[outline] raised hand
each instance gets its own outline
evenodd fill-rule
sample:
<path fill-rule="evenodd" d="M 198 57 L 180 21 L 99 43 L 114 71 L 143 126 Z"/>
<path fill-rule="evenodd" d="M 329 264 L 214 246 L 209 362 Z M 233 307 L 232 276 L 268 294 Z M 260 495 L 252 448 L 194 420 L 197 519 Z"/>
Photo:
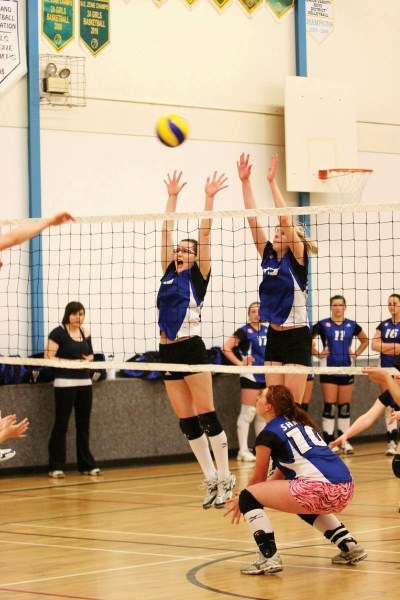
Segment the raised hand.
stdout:
<path fill-rule="evenodd" d="M 172 175 L 168 173 L 167 176 L 167 180 L 164 180 L 165 185 L 166 185 L 169 196 L 177 196 L 186 184 L 187 182 L 180 183 L 182 175 L 182 171 L 177 173 L 176 169 Z"/>
<path fill-rule="evenodd" d="M 49 219 L 49 225 L 60 225 L 67 222 L 74 221 L 74 218 L 67 212 L 62 212 Z"/>
<path fill-rule="evenodd" d="M 275 155 L 272 155 L 270 164 L 268 169 L 267 176 L 267 181 L 271 183 L 276 177 L 276 175 L 279 163 L 279 159 L 278 154 L 273 154 Z"/>
<path fill-rule="evenodd" d="M 251 174 L 252 166 L 249 162 L 249 155 L 244 155 L 246 154 L 242 153 L 238 162 L 237 163 L 237 168 L 239 177 L 241 181 L 246 181 L 244 180 L 250 179 L 249 178 Z"/>
<path fill-rule="evenodd" d="M 224 173 L 218 176 L 216 170 L 213 175 L 213 178 L 207 177 L 205 188 L 205 192 L 208 197 L 213 197 L 220 191 L 228 187 L 228 185 L 224 185 L 228 178 L 226 177 Z"/>

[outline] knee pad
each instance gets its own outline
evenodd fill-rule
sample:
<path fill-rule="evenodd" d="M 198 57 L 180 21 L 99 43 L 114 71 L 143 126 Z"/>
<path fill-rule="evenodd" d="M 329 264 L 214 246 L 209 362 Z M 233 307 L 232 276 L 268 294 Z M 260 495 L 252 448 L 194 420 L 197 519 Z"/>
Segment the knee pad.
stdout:
<path fill-rule="evenodd" d="M 245 514 L 250 511 L 264 508 L 254 497 L 247 489 L 241 491 L 239 498 L 239 508 L 242 514 Z"/>
<path fill-rule="evenodd" d="M 312 526 L 313 526 L 316 519 L 317 519 L 318 515 L 310 514 L 298 514 L 299 517 L 307 523 Z"/>
<path fill-rule="evenodd" d="M 343 418 L 345 419 L 350 417 L 350 403 L 344 403 L 346 404 L 338 405 L 338 416 L 339 418 Z"/>
<path fill-rule="evenodd" d="M 252 406 L 245 405 L 241 405 L 240 413 L 238 419 L 239 420 L 244 421 L 247 423 L 252 423 L 256 415 L 256 408 Z"/>
<path fill-rule="evenodd" d="M 180 429 L 185 436 L 188 440 L 193 440 L 198 438 L 203 435 L 203 431 L 200 425 L 199 417 L 195 416 L 196 417 L 191 417 L 179 420 Z"/>
<path fill-rule="evenodd" d="M 400 478 L 400 454 L 396 454 L 393 458 L 392 464 L 392 468 L 394 475 L 398 478 Z"/>
<path fill-rule="evenodd" d="M 198 417 L 201 427 L 204 433 L 209 437 L 213 437 L 219 435 L 223 430 L 223 429 L 219 421 L 215 411 L 203 414 Z"/>
<path fill-rule="evenodd" d="M 336 410 L 336 405 L 334 404 L 324 403 L 323 414 L 323 418 L 329 419 L 333 419 L 335 418 Z"/>

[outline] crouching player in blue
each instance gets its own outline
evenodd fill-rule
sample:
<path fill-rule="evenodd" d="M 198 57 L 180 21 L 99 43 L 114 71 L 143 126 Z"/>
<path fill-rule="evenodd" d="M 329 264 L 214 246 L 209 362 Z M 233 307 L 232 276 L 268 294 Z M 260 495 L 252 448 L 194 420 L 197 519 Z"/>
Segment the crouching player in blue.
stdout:
<path fill-rule="evenodd" d="M 344 463 L 325 443 L 308 414 L 295 404 L 291 391 L 284 385 L 273 385 L 264 389 L 257 402 L 257 412 L 266 422 L 266 426 L 256 439 L 256 461 L 254 473 L 245 489 L 231 500 L 225 515 L 232 513 L 231 524 L 239 523 L 242 514 L 252 533 L 259 549 L 259 556 L 254 562 L 242 568 L 241 573 L 251 575 L 280 572 L 283 568 L 282 561 L 277 552 L 273 527 L 264 507 L 299 515 L 305 522 L 317 528 L 331 542 L 337 545 L 340 552 L 332 558 L 332 564 L 353 564 L 367 557 L 367 553 L 332 512 L 341 512 L 352 499 L 354 491 L 352 476 Z M 274 473 L 266 481 L 270 460 L 276 465 Z"/>

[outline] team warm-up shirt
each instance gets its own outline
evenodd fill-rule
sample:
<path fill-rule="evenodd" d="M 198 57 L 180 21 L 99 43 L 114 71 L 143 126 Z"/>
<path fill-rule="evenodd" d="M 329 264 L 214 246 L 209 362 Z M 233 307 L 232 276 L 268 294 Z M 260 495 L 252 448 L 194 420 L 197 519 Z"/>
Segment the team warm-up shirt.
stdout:
<path fill-rule="evenodd" d="M 394 324 L 391 318 L 387 320 L 382 322 L 375 328 L 381 332 L 381 339 L 383 343 L 400 343 L 400 323 Z M 381 353 L 380 356 L 380 367 L 392 367 L 396 359 L 396 355 L 388 355 Z"/>
<path fill-rule="evenodd" d="M 210 275 L 204 279 L 196 262 L 191 268 L 178 273 L 176 272 L 175 263 L 171 262 L 162 278 L 157 298 L 157 307 L 159 311 L 158 324 L 161 332 L 165 333 L 168 339 L 173 340 L 183 337 L 201 335 L 201 310 L 209 281 Z"/>
<path fill-rule="evenodd" d="M 266 344 L 268 328 L 264 325 L 261 325 L 259 330 L 253 328 L 250 324 L 247 324 L 235 331 L 234 335 L 239 341 L 238 347 L 242 358 L 249 354 L 254 358 L 253 366 L 260 366 L 264 365 L 265 348 Z M 254 382 L 261 383 L 265 383 L 265 375 L 261 373 L 252 374 L 247 373 L 240 376 L 246 378 Z"/>
<path fill-rule="evenodd" d="M 319 335 L 322 341 L 324 348 L 328 346 L 329 352 L 328 357 L 321 360 L 321 366 L 351 366 L 352 363 L 349 351 L 353 337 L 358 336 L 362 329 L 355 321 L 346 319 L 340 324 L 336 324 L 330 317 L 317 322 L 313 327 L 312 331 L 312 335 Z"/>
<path fill-rule="evenodd" d="M 270 421 L 256 439 L 255 446 L 262 445 L 271 449 L 271 458 L 273 462 L 285 476 L 288 480 L 299 479 L 306 479 L 334 483 L 352 482 L 352 477 L 346 465 L 326 444 L 317 432 L 311 426 L 298 424 L 283 417 L 276 417 Z"/>
<path fill-rule="evenodd" d="M 307 294 L 308 260 L 307 252 L 304 253 L 305 265 L 300 265 L 289 248 L 279 262 L 276 253 L 273 249 L 271 242 L 267 242 L 265 248 L 261 265 L 263 270 L 263 279 L 259 287 L 260 307 L 259 314 L 262 321 L 289 327 L 294 326 L 300 327 L 308 325 L 307 310 Z"/>

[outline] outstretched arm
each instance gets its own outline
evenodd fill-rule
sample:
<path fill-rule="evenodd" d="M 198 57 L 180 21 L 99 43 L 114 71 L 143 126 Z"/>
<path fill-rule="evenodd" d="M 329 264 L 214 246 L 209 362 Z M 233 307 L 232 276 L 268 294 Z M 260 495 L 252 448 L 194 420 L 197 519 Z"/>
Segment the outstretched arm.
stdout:
<path fill-rule="evenodd" d="M 293 225 L 291 216 L 281 215 L 279 218 L 280 227 L 284 228 L 285 236 L 291 250 L 296 259 L 300 264 L 304 265 L 304 245 L 302 241 L 299 237 Z M 270 185 L 271 190 L 276 208 L 286 208 L 286 204 L 277 183 L 276 178 L 279 162 L 278 154 L 274 154 L 271 158 L 270 166 L 268 170 L 267 179 Z"/>
<path fill-rule="evenodd" d="M 245 209 L 252 209 L 257 208 L 252 189 L 250 178 L 252 166 L 249 162 L 249 156 L 242 153 L 238 162 L 237 163 L 237 168 L 239 177 L 242 183 L 242 190 L 244 205 Z M 254 243 L 260 256 L 263 257 L 264 248 L 268 240 L 263 227 L 257 217 L 248 217 L 248 221 L 251 231 Z"/>
<path fill-rule="evenodd" d="M 164 272 L 173 259 L 173 247 L 174 249 L 173 239 L 174 221 L 170 220 L 164 220 L 162 228 L 161 257 L 162 268 Z M 177 173 L 176 169 L 171 176 L 168 172 L 167 178 L 164 182 L 167 188 L 168 196 L 165 212 L 167 213 L 171 213 L 175 212 L 179 193 L 185 187 L 186 182 L 181 183 L 182 171 Z"/>
<path fill-rule="evenodd" d="M 332 442 L 330 443 L 330 447 L 335 447 L 340 446 L 344 444 L 346 440 L 356 435 L 369 428 L 385 411 L 385 407 L 379 399 L 377 399 L 370 409 L 359 417 L 356 420 L 345 433 Z"/>
<path fill-rule="evenodd" d="M 0 236 L 0 251 L 22 243 L 34 237 L 45 229 L 51 226 L 60 225 L 74 220 L 72 216 L 66 212 L 57 214 L 53 217 L 36 220 L 23 225 L 5 234 Z"/>
<path fill-rule="evenodd" d="M 210 271 L 211 251 L 211 234 L 212 218 L 203 218 L 200 224 L 199 231 L 198 261 L 198 265 L 203 277 L 207 277 Z M 218 176 L 217 172 L 214 172 L 212 179 L 208 176 L 205 185 L 205 192 L 206 196 L 205 201 L 204 211 L 212 211 L 214 206 L 214 199 L 216 194 L 229 186 L 225 185 L 227 178 L 224 173 Z"/>

